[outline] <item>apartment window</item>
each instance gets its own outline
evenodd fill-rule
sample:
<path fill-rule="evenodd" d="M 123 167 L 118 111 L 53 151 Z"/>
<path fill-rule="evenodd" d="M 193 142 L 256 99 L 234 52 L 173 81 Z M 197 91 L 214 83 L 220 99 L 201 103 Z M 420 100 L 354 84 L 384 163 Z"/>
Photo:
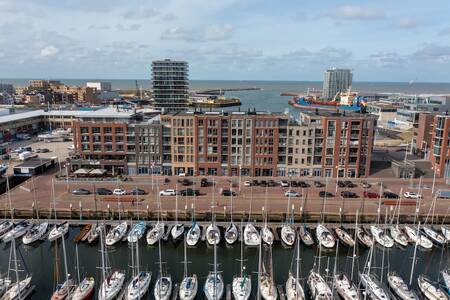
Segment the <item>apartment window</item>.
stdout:
<path fill-rule="evenodd" d="M 93 146 L 93 151 L 101 151 L 101 145 L 96 144 L 96 145 Z"/>
<path fill-rule="evenodd" d="M 115 133 L 118 134 L 122 134 L 124 132 L 122 127 L 116 127 L 115 129 Z"/>
<path fill-rule="evenodd" d="M 97 134 L 95 133 L 100 133 L 100 127 L 92 127 L 92 133 Z"/>
<path fill-rule="evenodd" d="M 104 126 L 103 131 L 105 134 L 110 134 L 112 132 L 112 128 L 110 127 L 105 127 Z"/>
<path fill-rule="evenodd" d="M 82 148 L 81 146 L 82 150 L 83 151 L 89 151 L 89 144 L 82 144 Z"/>
<path fill-rule="evenodd" d="M 124 151 L 124 145 L 116 145 L 116 151 Z"/>
<path fill-rule="evenodd" d="M 112 150 L 112 145 L 105 145 L 104 148 L 106 152 L 111 152 Z"/>
<path fill-rule="evenodd" d="M 89 142 L 89 136 L 81 136 L 81 141 L 84 142 Z"/>
<path fill-rule="evenodd" d="M 112 141 L 112 136 L 104 136 L 104 142 L 107 143 L 111 143 Z"/>
<path fill-rule="evenodd" d="M 94 135 L 93 138 L 93 142 L 95 143 L 99 143 L 100 141 L 100 136 Z"/>
<path fill-rule="evenodd" d="M 84 133 L 89 133 L 89 128 L 87 127 L 80 127 L 80 131 L 82 135 Z"/>

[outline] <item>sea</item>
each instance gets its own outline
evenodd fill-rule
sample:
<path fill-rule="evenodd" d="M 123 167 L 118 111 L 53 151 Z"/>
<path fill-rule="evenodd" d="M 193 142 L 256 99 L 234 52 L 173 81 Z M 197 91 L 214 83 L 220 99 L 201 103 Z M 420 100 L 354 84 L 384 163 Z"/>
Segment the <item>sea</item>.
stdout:
<path fill-rule="evenodd" d="M 449 249 L 436 247 L 431 250 L 417 249 L 416 260 L 413 262 L 414 252 L 413 244 L 403 249 L 396 246 L 388 250 L 377 245 L 374 249 L 370 272 L 379 278 L 386 285 L 386 272 L 395 271 L 408 283 L 412 269 L 412 287 L 417 290 L 417 277 L 421 274 L 425 274 L 435 281 L 439 281 L 439 271 L 448 267 Z M 37 286 L 31 299 L 49 299 L 59 283 L 63 282 L 66 274 L 61 243 L 60 239 L 58 244 L 46 241 L 27 246 L 19 243 L 17 254 L 20 261 L 19 267 L 22 271 L 18 274 L 23 277 L 26 272 L 32 275 L 32 284 Z M 358 272 L 367 272 L 368 249 L 358 245 L 353 261 L 353 249 L 342 245 L 331 250 L 325 251 L 315 246 L 310 247 L 300 244 L 299 276 L 308 299 L 310 298 L 307 285 L 307 277 L 311 269 L 318 270 L 330 282 L 334 274 L 344 273 L 358 285 Z M 65 240 L 68 273 L 75 279 L 90 276 L 95 278 L 97 291 L 101 280 L 101 259 L 99 243 L 91 245 L 80 243 L 78 247 L 79 259 L 79 271 L 76 267 L 76 252 L 73 240 L 80 228 L 71 228 Z M 297 260 L 295 248 L 288 248 L 276 242 L 272 248 L 263 245 L 261 252 L 262 261 L 267 269 L 272 257 L 272 270 L 276 285 L 284 286 L 290 270 L 295 274 Z M 199 287 L 196 299 L 204 299 L 203 287 L 207 274 L 213 270 L 213 248 L 201 240 L 195 248 L 187 248 L 188 274 L 196 274 L 199 281 Z M 184 242 L 174 242 L 170 240 L 161 243 L 161 259 L 164 273 L 171 276 L 174 285 L 181 283 L 184 272 Z M 217 248 L 217 257 L 218 269 L 223 276 L 225 285 L 231 285 L 234 276 L 240 274 L 240 242 L 228 247 L 223 240 Z M 156 280 L 160 274 L 158 245 L 149 247 L 143 237 L 139 244 L 139 270 L 152 271 L 152 280 L 149 294 L 142 299 L 154 299 L 153 290 Z M 130 248 L 126 241 L 106 249 L 108 265 L 114 270 L 123 270 L 127 276 L 126 283 L 132 278 L 133 270 Z M 245 274 L 251 275 L 252 285 L 252 295 L 249 299 L 256 299 L 259 257 L 259 247 L 244 247 L 243 255 Z M 0 269 L 3 274 L 7 274 L 10 254 L 10 244 L 0 243 Z M 352 277 L 352 265 L 354 261 L 354 265 Z"/>
<path fill-rule="evenodd" d="M 246 88 L 258 88 L 262 90 L 241 91 L 227 92 L 225 96 L 233 96 L 241 99 L 241 110 L 255 109 L 259 111 L 283 112 L 287 109 L 294 109 L 287 104 L 289 97 L 279 95 L 282 93 L 300 93 L 305 92 L 309 89 L 321 90 L 322 86 L 322 82 L 316 81 L 258 81 L 244 80 L 240 81 L 232 80 L 190 80 L 190 89 L 197 91 L 213 89 Z M 354 82 L 352 88 L 355 91 L 375 93 L 402 93 L 414 95 L 417 94 L 450 94 L 450 83 L 390 82 Z M 136 80 L 84 79 L 58 79 L 62 82 L 70 86 L 85 86 L 86 82 L 93 81 L 107 81 L 112 83 L 112 88 L 120 90 L 131 89 L 136 89 L 136 84 L 144 89 L 151 90 L 151 81 L 140 79 Z M 24 87 L 28 85 L 29 79 L 0 79 L 0 83 L 10 83 L 17 87 Z M 240 108 L 232 107 L 223 110 L 236 110 Z"/>

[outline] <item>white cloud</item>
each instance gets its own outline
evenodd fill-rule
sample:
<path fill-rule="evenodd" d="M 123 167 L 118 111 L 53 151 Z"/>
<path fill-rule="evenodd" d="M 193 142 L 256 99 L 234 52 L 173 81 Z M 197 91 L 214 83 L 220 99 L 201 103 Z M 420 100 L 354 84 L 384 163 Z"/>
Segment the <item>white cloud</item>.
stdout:
<path fill-rule="evenodd" d="M 328 15 L 340 20 L 373 20 L 386 18 L 384 12 L 377 10 L 365 7 L 349 5 L 345 5 L 337 8 Z"/>
<path fill-rule="evenodd" d="M 222 25 L 218 25 L 216 24 L 207 27 L 204 34 L 204 39 L 208 41 L 221 40 L 225 40 L 231 38 L 233 31 L 233 26 L 229 24 Z"/>
<path fill-rule="evenodd" d="M 141 6 L 137 9 L 130 10 L 124 13 L 123 17 L 127 19 L 134 19 L 132 20 L 139 19 L 149 19 L 157 16 L 161 13 L 160 12 L 153 8 L 146 8 Z"/>
<path fill-rule="evenodd" d="M 56 55 L 59 51 L 59 49 L 52 45 L 50 45 L 43 48 L 41 49 L 40 54 L 43 57 L 50 57 Z"/>
<path fill-rule="evenodd" d="M 418 24 L 417 21 L 414 20 L 409 18 L 402 18 L 398 20 L 396 25 L 397 25 L 398 28 L 403 29 L 411 29 L 417 27 Z"/>
<path fill-rule="evenodd" d="M 93 24 L 95 25 L 91 25 L 87 28 L 90 30 L 107 30 L 111 28 L 109 25 L 101 25 Z"/>
<path fill-rule="evenodd" d="M 117 30 L 126 31 L 136 31 L 140 29 L 141 27 L 141 25 L 139 24 L 131 24 L 129 25 L 117 24 L 116 27 Z"/>
<path fill-rule="evenodd" d="M 202 30 L 197 32 L 192 30 L 190 30 L 177 26 L 164 30 L 161 34 L 160 38 L 163 40 L 177 40 L 189 42 L 205 42 L 222 41 L 227 40 L 231 38 L 233 33 L 233 28 L 231 24 L 219 25 L 216 24 L 207 26 Z"/>

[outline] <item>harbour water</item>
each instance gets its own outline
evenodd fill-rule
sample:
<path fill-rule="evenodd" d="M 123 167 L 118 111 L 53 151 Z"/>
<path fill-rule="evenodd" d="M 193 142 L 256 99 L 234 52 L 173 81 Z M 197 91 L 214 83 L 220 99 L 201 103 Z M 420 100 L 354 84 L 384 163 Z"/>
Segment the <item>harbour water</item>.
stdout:
<path fill-rule="evenodd" d="M 33 276 L 33 283 L 37 287 L 31 299 L 49 299 L 56 285 L 56 256 L 59 260 L 59 278 L 62 283 L 64 269 L 61 246 L 55 248 L 55 243 L 44 241 L 31 246 L 20 245 L 19 249 L 25 263 L 21 267 L 27 269 Z M 409 280 L 414 247 L 410 244 L 405 250 L 395 246 L 388 251 L 376 245 L 372 267 L 372 272 L 376 274 L 385 274 L 390 270 L 396 270 L 407 282 Z M 421 274 L 429 275 L 433 280 L 438 280 L 438 272 L 447 267 L 449 254 L 448 249 L 434 247 L 430 251 L 417 250 L 417 262 L 414 273 L 412 286 L 417 290 L 417 276 Z M 208 272 L 212 270 L 213 254 L 213 248 L 206 245 L 206 242 L 200 241 L 196 248 L 188 248 L 188 271 L 197 274 L 199 281 L 199 290 L 196 299 L 204 299 L 203 285 Z M 174 243 L 170 239 L 162 243 L 162 255 L 165 268 L 172 277 L 174 285 L 181 282 L 183 275 L 183 242 Z M 239 242 L 232 246 L 228 246 L 222 241 L 218 249 L 218 258 L 219 268 L 223 273 L 225 284 L 231 284 L 234 275 L 239 274 L 240 266 L 239 258 L 240 254 L 240 246 Z M 277 242 L 273 247 L 273 267 L 276 284 L 284 286 L 291 266 L 295 271 L 294 248 L 286 248 Z M 90 245 L 83 243 L 79 243 L 80 271 L 81 277 L 92 274 L 96 279 L 96 286 L 98 289 L 101 272 L 98 268 L 100 261 L 99 244 Z M 158 246 L 147 246 L 143 237 L 140 243 L 141 270 L 151 270 L 153 274 L 151 286 L 152 292 L 158 273 Z M 123 242 L 112 248 L 108 249 L 109 262 L 113 268 L 126 270 L 128 282 L 130 278 L 130 254 L 127 242 Z M 307 290 L 306 278 L 314 264 L 318 265 L 318 250 L 315 246 L 307 247 L 302 244 L 300 252 L 301 260 L 301 274 L 304 289 Z M 247 269 L 247 273 L 252 275 L 252 299 L 256 299 L 258 260 L 258 248 L 246 248 L 244 252 Z M 80 230 L 76 227 L 72 227 L 66 238 L 66 244 L 69 272 L 76 278 L 75 261 L 75 246 L 72 240 Z M 345 246 L 340 246 L 337 261 L 337 272 L 345 272 L 350 278 L 352 249 Z M 321 274 L 332 276 L 334 271 L 335 250 L 322 251 L 321 260 Z M 0 248 L 0 272 L 7 272 L 10 248 L 9 244 L 1 243 Z M 363 271 L 363 267 L 369 251 L 361 246 L 357 249 L 358 257 L 359 271 Z M 358 268 L 355 268 L 354 279 L 357 279 Z M 154 299 L 152 294 L 144 299 Z M 384 269 L 380 268 L 384 258 Z M 383 275 L 383 282 L 386 283 L 386 279 Z M 58 256 L 54 255 L 58 248 Z"/>

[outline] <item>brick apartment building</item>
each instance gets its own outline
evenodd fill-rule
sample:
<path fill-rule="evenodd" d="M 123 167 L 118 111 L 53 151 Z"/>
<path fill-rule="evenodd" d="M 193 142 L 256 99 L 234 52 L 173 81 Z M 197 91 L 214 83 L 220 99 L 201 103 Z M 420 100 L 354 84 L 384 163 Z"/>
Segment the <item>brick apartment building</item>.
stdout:
<path fill-rule="evenodd" d="M 430 159 L 432 166 L 436 173 L 436 177 L 443 177 L 447 178 L 450 177 L 450 116 L 448 115 L 439 114 L 434 116 L 433 122 L 431 127 L 432 131 L 430 150 Z"/>
<path fill-rule="evenodd" d="M 176 175 L 183 173 L 192 176 L 214 175 L 221 176 L 301 176 L 364 177 L 369 175 L 376 116 L 369 115 L 322 112 L 301 112 L 298 118 L 293 118 L 286 114 L 250 111 L 246 112 L 210 112 L 190 111 L 148 116 L 132 111 L 118 111 L 112 108 L 83 113 L 73 123 L 75 146 L 78 158 L 71 161 L 72 169 L 102 167 L 112 174 L 155 174 Z"/>

